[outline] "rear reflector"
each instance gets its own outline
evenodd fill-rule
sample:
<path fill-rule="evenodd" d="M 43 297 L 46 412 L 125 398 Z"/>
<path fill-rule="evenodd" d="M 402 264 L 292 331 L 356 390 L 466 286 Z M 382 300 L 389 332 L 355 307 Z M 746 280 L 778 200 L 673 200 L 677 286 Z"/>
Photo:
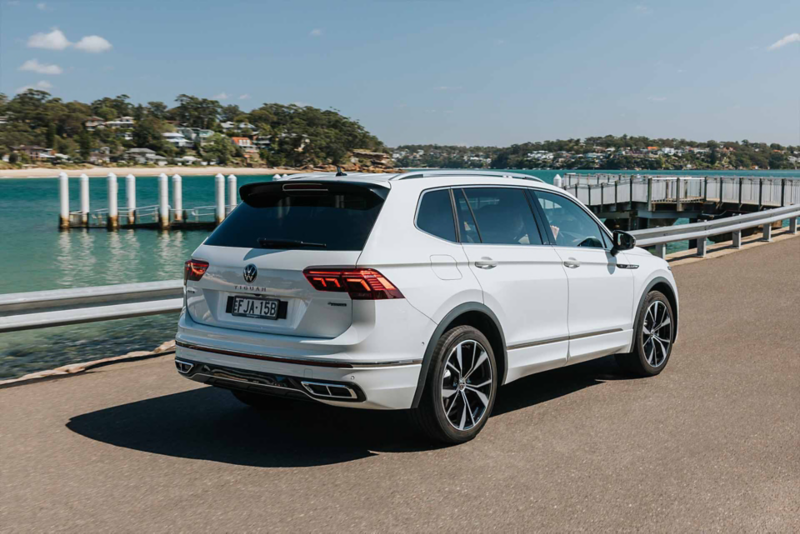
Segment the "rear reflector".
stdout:
<path fill-rule="evenodd" d="M 188 280 L 193 281 L 198 281 L 202 278 L 209 266 L 208 262 L 191 259 L 185 263 L 184 276 L 184 283 Z"/>
<path fill-rule="evenodd" d="M 389 280 L 376 270 L 372 269 L 341 269 L 319 268 L 308 268 L 304 270 L 304 275 L 314 288 L 320 291 L 337 292 L 347 292 L 353 300 L 376 300 L 400 298 L 404 298 L 402 294 Z"/>

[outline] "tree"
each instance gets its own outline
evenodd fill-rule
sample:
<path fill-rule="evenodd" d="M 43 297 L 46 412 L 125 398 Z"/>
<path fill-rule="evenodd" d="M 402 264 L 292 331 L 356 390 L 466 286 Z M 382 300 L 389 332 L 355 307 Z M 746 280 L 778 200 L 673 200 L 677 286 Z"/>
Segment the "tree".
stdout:
<path fill-rule="evenodd" d="M 147 103 L 147 106 L 145 110 L 146 114 L 152 117 L 161 120 L 165 120 L 167 113 L 167 105 L 162 102 L 158 101 L 152 101 Z"/>
<path fill-rule="evenodd" d="M 79 152 L 81 159 L 85 161 L 89 161 L 91 156 L 92 141 L 90 133 L 84 129 L 79 135 L 78 141 L 79 145 Z"/>
<path fill-rule="evenodd" d="M 178 105 L 173 111 L 178 121 L 185 126 L 207 129 L 211 128 L 215 125 L 221 109 L 219 101 L 200 98 L 185 94 L 181 94 L 176 99 Z"/>
<path fill-rule="evenodd" d="M 232 141 L 227 136 L 220 134 L 215 134 L 211 137 L 210 141 L 203 149 L 204 156 L 207 161 L 211 161 L 216 160 L 218 163 L 223 165 L 228 163 L 228 162 L 235 152 L 236 148 Z"/>
<path fill-rule="evenodd" d="M 151 118 L 145 118 L 135 124 L 133 132 L 133 140 L 136 146 L 140 148 L 148 148 L 155 151 L 160 152 L 164 151 L 165 147 L 165 142 L 162 135 L 161 124 L 157 119 Z"/>
<path fill-rule="evenodd" d="M 47 129 L 46 138 L 46 147 L 51 148 L 56 148 L 56 126 L 54 122 L 50 122 Z"/>
<path fill-rule="evenodd" d="M 221 108 L 220 116 L 220 120 L 224 122 L 229 121 L 236 121 L 242 114 L 242 112 L 238 105 L 228 105 Z"/>

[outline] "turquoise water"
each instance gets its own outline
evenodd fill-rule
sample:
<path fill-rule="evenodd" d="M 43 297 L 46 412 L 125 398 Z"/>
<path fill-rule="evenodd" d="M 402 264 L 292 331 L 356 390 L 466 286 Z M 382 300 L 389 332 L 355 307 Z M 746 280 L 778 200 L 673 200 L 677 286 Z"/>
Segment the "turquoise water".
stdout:
<path fill-rule="evenodd" d="M 110 232 L 101 229 L 58 231 L 58 186 L 57 179 L 0 180 L 0 293 L 8 293 L 123 283 L 176 279 L 182 277 L 183 263 L 209 233 L 202 230 L 163 232 L 142 229 Z M 158 316 L 55 328 L 0 335 L 0 380 L 69 363 L 119 355 L 134 350 L 149 350 L 174 336 L 177 315 Z M 214 204 L 214 178 L 209 176 L 183 178 L 184 207 Z M 157 177 L 137 178 L 137 202 L 140 207 L 157 204 Z M 106 178 L 90 178 L 90 202 L 92 210 L 106 207 Z M 800 171 L 771 171 L 745 174 L 751 176 L 800 177 Z M 72 179 L 70 185 L 71 209 L 78 210 L 78 179 Z M 524 171 L 551 183 L 555 175 L 566 171 L 538 171 Z M 683 175 L 745 175 L 740 172 L 727 171 L 717 172 L 696 171 L 679 173 Z M 244 176 L 238 178 L 238 185 L 269 179 L 271 176 Z M 124 206 L 125 180 L 119 179 L 119 204 Z M 613 174 L 635 174 L 630 171 L 613 171 Z M 678 174 L 666 171 L 660 174 Z"/>

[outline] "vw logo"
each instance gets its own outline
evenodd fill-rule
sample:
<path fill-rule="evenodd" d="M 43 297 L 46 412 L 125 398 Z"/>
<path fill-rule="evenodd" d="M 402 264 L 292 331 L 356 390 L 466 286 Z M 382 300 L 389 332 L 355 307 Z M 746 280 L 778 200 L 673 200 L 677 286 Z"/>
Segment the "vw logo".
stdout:
<path fill-rule="evenodd" d="M 248 283 L 252 283 L 256 279 L 258 272 L 257 267 L 253 264 L 249 264 L 244 268 L 243 275 L 244 280 Z"/>

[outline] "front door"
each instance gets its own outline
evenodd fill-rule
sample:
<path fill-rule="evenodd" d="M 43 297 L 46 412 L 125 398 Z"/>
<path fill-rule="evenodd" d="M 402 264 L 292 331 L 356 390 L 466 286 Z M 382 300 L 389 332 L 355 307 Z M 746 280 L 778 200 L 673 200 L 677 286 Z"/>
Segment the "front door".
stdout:
<path fill-rule="evenodd" d="M 569 282 L 569 330 L 570 342 L 568 363 L 575 363 L 616 352 L 628 345 L 632 337 L 633 284 L 632 270 L 611 253 L 611 240 L 591 215 L 573 200 L 563 194 L 538 190 L 534 195 L 547 222 L 550 239 L 565 268 Z"/>
<path fill-rule="evenodd" d="M 483 186 L 454 189 L 458 219 L 459 235 L 472 270 L 483 289 L 484 302 L 497 316 L 502 326 L 508 351 L 508 363 L 507 382 L 528 374 L 566 365 L 568 345 L 567 316 L 568 294 L 567 278 L 560 257 L 551 246 L 546 245 L 532 208 L 532 201 L 523 188 Z"/>

